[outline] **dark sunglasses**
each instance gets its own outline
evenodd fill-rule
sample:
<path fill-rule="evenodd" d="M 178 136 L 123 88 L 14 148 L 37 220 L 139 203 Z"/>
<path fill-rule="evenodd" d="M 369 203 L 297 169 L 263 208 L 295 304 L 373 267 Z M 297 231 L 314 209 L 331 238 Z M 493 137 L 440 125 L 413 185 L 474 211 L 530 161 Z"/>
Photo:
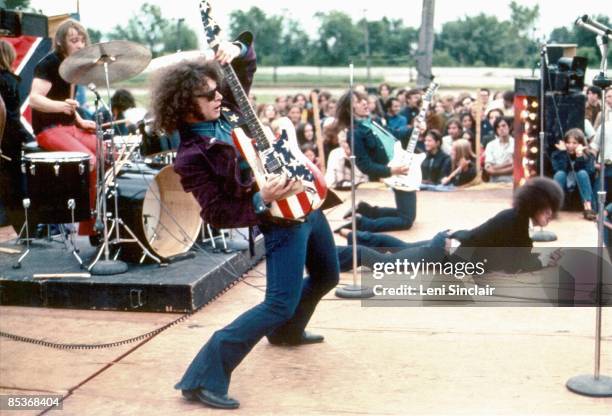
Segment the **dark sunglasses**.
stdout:
<path fill-rule="evenodd" d="M 200 98 L 204 98 L 208 100 L 208 101 L 212 101 L 215 99 L 216 95 L 217 92 L 221 93 L 220 92 L 218 85 L 216 88 L 209 91 L 200 93 L 195 95 L 195 97 Z"/>

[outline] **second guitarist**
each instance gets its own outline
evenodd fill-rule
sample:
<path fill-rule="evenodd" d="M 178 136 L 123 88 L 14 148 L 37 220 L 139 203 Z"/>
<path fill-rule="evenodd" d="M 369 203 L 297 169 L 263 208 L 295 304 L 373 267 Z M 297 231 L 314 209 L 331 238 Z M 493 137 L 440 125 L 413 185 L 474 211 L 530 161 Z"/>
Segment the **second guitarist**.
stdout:
<path fill-rule="evenodd" d="M 353 91 L 353 107 L 354 125 L 350 126 L 351 97 L 350 92 L 346 93 L 339 99 L 337 107 L 337 119 L 340 128 L 348 128 L 347 137 L 350 144 L 351 129 L 354 129 L 354 150 L 357 167 L 373 181 L 395 175 L 400 175 L 408 173 L 408 166 L 389 167 L 388 163 L 393 157 L 393 149 L 396 139 L 392 134 L 371 120 L 366 96 L 358 91 Z M 396 208 L 391 208 L 374 206 L 360 201 L 356 208 L 357 218 L 357 229 L 363 231 L 378 232 L 409 229 L 415 221 L 416 215 L 416 192 L 410 192 L 394 189 Z M 404 133 L 405 137 L 399 139 L 406 142 L 413 130 L 408 128 Z M 346 218 L 351 214 L 347 213 Z"/>

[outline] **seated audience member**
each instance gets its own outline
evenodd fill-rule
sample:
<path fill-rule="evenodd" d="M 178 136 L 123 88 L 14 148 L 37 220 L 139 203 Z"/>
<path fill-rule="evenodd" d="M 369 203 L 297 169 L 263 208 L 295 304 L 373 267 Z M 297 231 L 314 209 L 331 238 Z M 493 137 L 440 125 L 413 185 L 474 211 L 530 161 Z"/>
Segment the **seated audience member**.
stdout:
<path fill-rule="evenodd" d="M 300 146 L 308 143 L 314 146 L 315 144 L 314 129 L 312 124 L 308 122 L 304 123 L 300 123 L 297 127 L 296 132 L 297 139 Z"/>
<path fill-rule="evenodd" d="M 510 91 L 505 91 L 503 94 L 503 101 L 504 105 L 503 112 L 503 116 L 509 118 L 514 118 L 514 92 L 509 90 Z"/>
<path fill-rule="evenodd" d="M 480 101 L 483 109 L 486 109 L 490 102 L 490 90 L 487 88 L 480 88 L 478 96 L 478 98 Z"/>
<path fill-rule="evenodd" d="M 596 131 L 589 120 L 585 118 L 584 123 L 584 134 L 587 145 L 589 145 L 592 141 L 595 135 Z"/>
<path fill-rule="evenodd" d="M 602 91 L 600 87 L 594 86 L 590 86 L 587 88 L 586 97 L 585 118 L 589 120 L 591 124 L 595 124 L 596 117 L 601 112 L 601 107 Z"/>
<path fill-rule="evenodd" d="M 459 111 L 457 111 L 461 114 L 464 113 L 471 113 L 472 106 L 474 102 L 474 99 L 467 93 L 462 93 L 458 98 L 458 103 L 460 104 Z"/>
<path fill-rule="evenodd" d="M 446 177 L 450 173 L 451 161 L 449 156 L 440 149 L 442 139 L 440 133 L 436 130 L 428 130 L 425 135 L 425 144 L 426 156 L 421 165 L 422 177 L 422 183 L 425 185 L 436 185 L 440 183 L 443 177 Z"/>
<path fill-rule="evenodd" d="M 326 165 L 331 151 L 339 146 L 339 136 L 347 134 L 343 131 L 339 133 L 337 126 L 335 122 L 335 117 L 328 117 L 322 121 L 322 132 L 324 144 L 325 161 Z"/>
<path fill-rule="evenodd" d="M 401 109 L 403 110 L 406 106 L 406 89 L 402 88 L 401 88 L 397 90 L 395 94 L 395 98 L 396 98 L 399 100 Z"/>
<path fill-rule="evenodd" d="M 269 125 L 278 118 L 277 114 L 277 110 L 275 106 L 271 104 L 261 104 L 258 113 L 258 117 L 262 123 Z"/>
<path fill-rule="evenodd" d="M 486 130 L 481 130 L 481 147 L 485 148 L 487 144 L 495 138 L 495 134 L 493 128 L 495 121 L 499 118 L 503 117 L 503 112 L 498 108 L 494 108 L 487 111 L 486 117 L 483 121 L 489 126 Z"/>
<path fill-rule="evenodd" d="M 453 141 L 461 139 L 463 131 L 461 123 L 458 118 L 453 118 L 448 121 L 447 126 L 447 135 L 442 138 L 441 150 L 449 156 Z"/>
<path fill-rule="evenodd" d="M 386 109 L 388 101 L 391 96 L 392 89 L 390 85 L 386 83 L 381 83 L 378 88 L 378 93 L 379 101 L 381 108 Z"/>
<path fill-rule="evenodd" d="M 426 113 L 425 117 L 427 126 L 431 129 L 439 130 L 437 131 L 441 132 L 444 128 L 446 123 L 444 116 L 440 113 L 435 112 L 435 105 L 432 106 L 430 106 Z"/>
<path fill-rule="evenodd" d="M 338 137 L 339 146 L 331 151 L 328 158 L 325 176 L 325 180 L 328 187 L 339 190 L 351 190 L 351 165 L 350 160 L 351 150 L 344 130 Z M 355 186 L 368 181 L 368 177 L 364 174 L 355 165 Z"/>
<path fill-rule="evenodd" d="M 393 263 L 397 261 L 419 262 L 423 261 L 460 262 L 470 261 L 475 262 L 487 260 L 486 272 L 501 270 L 511 273 L 528 272 L 555 265 L 560 256 L 557 251 L 550 256 L 542 256 L 536 253 L 532 253 L 533 241 L 530 236 L 530 222 L 537 226 L 545 226 L 555 217 L 563 202 L 564 196 L 562 189 L 555 181 L 543 176 L 530 179 L 515 191 L 512 208 L 503 210 L 480 225 L 470 230 L 451 231 L 445 230 L 436 234 L 432 240 L 409 243 L 385 234 L 358 231 L 356 236 L 357 246 L 357 264 L 372 269 L 376 263 Z M 349 271 L 352 267 L 352 246 L 336 246 L 341 271 Z M 349 229 L 340 231 L 341 235 L 347 238 L 348 244 L 352 244 L 352 234 Z M 456 246 L 449 239 L 460 244 L 452 254 L 450 247 Z"/>
<path fill-rule="evenodd" d="M 274 106 L 278 115 L 280 116 L 284 116 L 287 114 L 288 110 L 288 101 L 287 96 L 282 95 L 284 96 L 279 96 L 275 98 L 275 101 Z"/>
<path fill-rule="evenodd" d="M 287 116 L 291 121 L 295 128 L 301 123 L 302 117 L 302 110 L 299 106 L 299 105 L 294 104 L 289 107 L 287 114 Z"/>
<path fill-rule="evenodd" d="M 315 145 L 311 143 L 303 143 L 305 144 L 301 145 L 301 150 L 304 155 L 308 158 L 310 162 L 315 163 L 313 164 L 318 165 L 318 164 Z"/>
<path fill-rule="evenodd" d="M 297 93 L 293 98 L 293 99 L 292 103 L 300 108 L 300 110 L 304 110 L 307 109 L 308 100 L 305 94 L 303 93 Z"/>
<path fill-rule="evenodd" d="M 324 120 L 331 117 L 331 118 L 335 118 L 337 99 L 333 98 L 330 98 L 322 109 L 323 113 L 323 118 L 322 116 L 321 120 Z"/>
<path fill-rule="evenodd" d="M 494 129 L 496 133 L 496 138 L 489 142 L 485 150 L 485 170 L 491 182 L 512 182 L 514 144 L 514 140 L 510 133 L 510 127 L 505 118 L 498 118 L 494 124 Z"/>
<path fill-rule="evenodd" d="M 405 93 L 406 101 L 405 106 L 400 113 L 406 118 L 409 125 L 413 125 L 412 124 L 419 112 L 420 107 L 422 90 L 418 89 L 411 89 Z"/>
<path fill-rule="evenodd" d="M 442 105 L 444 110 L 443 115 L 446 122 L 447 122 L 452 118 L 455 116 L 454 107 L 454 97 L 451 95 L 445 95 L 441 100 Z"/>
<path fill-rule="evenodd" d="M 329 91 L 322 91 L 318 93 L 318 99 L 319 115 L 319 119 L 321 120 L 326 117 L 325 116 L 324 110 L 327 105 L 328 101 L 333 97 Z"/>
<path fill-rule="evenodd" d="M 583 132 L 579 129 L 575 128 L 567 131 L 563 140 L 559 142 L 554 146 L 558 149 L 551 154 L 554 173 L 554 179 L 558 183 L 568 196 L 577 188 L 583 208 L 583 215 L 586 220 L 595 220 L 596 215 L 592 208 L 591 203 L 593 195 L 591 183 L 591 180 L 595 172 L 594 158 L 591 154 L 588 147 Z M 566 207 L 570 202 L 566 199 Z"/>
<path fill-rule="evenodd" d="M 476 123 L 471 113 L 472 112 L 464 112 L 460 114 L 460 119 L 463 131 L 470 131 L 475 134 L 475 129 Z"/>
<path fill-rule="evenodd" d="M 387 123 L 387 128 L 395 137 L 399 139 L 406 136 L 406 133 L 409 129 L 408 123 L 406 118 L 400 114 L 400 101 L 396 98 L 392 97 L 387 101 L 387 105 L 386 109 L 387 113 L 386 119 Z"/>
<path fill-rule="evenodd" d="M 493 110 L 494 109 L 491 109 L 483 108 L 481 113 L 480 120 L 480 137 L 491 136 L 493 133 L 493 124 L 489 122 L 489 118 L 488 116 L 489 112 Z M 474 111 L 474 117 L 476 113 Z"/>
<path fill-rule="evenodd" d="M 476 155 L 472 152 L 471 143 L 465 139 L 459 139 L 453 143 L 450 156 L 451 162 L 450 173 L 440 180 L 442 185 L 462 186 L 471 182 L 477 176 L 476 163 Z"/>

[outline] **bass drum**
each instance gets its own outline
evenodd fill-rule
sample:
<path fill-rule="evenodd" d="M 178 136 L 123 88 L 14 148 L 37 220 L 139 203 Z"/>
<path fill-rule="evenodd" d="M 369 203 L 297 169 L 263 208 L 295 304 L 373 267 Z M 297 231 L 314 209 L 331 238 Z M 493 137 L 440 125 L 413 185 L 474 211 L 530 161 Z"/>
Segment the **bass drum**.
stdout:
<path fill-rule="evenodd" d="M 126 164 L 117 179 L 119 214 L 123 221 L 150 252 L 163 259 L 167 259 L 190 250 L 199 234 L 202 223 L 199 205 L 193 196 L 182 189 L 179 176 L 170 165 L 160 169 L 154 169 L 144 164 Z M 121 258 L 127 261 L 139 262 L 143 255 L 141 247 L 136 242 L 125 242 L 120 244 L 121 250 Z M 121 238 L 132 238 L 122 226 Z M 109 201 L 108 209 L 113 209 L 112 201 Z"/>

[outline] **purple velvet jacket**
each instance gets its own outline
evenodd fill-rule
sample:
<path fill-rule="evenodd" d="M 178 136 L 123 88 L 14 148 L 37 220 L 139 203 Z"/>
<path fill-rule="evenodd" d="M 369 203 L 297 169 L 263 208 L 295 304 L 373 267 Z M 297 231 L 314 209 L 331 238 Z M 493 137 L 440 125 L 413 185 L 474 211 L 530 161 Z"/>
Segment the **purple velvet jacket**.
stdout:
<path fill-rule="evenodd" d="M 211 137 L 196 135 L 185 129 L 179 128 L 181 135 L 174 168 L 181 178 L 181 183 L 185 191 L 192 193 L 202 208 L 201 215 L 204 221 L 217 228 L 233 228 L 257 225 L 261 223 L 262 218 L 256 214 L 252 198 L 257 189 L 252 172 L 246 180 L 241 179 L 241 171 L 239 165 L 239 153 L 234 146 Z M 245 91 L 249 92 L 256 69 L 256 56 L 253 46 L 253 35 L 245 31 L 237 39 L 248 47 L 245 57 L 233 59 L 232 65 Z M 222 87 L 223 106 L 230 111 L 223 110 L 221 115 L 230 121 L 229 115 L 234 114 L 240 115 L 240 111 L 228 86 L 224 83 Z"/>

